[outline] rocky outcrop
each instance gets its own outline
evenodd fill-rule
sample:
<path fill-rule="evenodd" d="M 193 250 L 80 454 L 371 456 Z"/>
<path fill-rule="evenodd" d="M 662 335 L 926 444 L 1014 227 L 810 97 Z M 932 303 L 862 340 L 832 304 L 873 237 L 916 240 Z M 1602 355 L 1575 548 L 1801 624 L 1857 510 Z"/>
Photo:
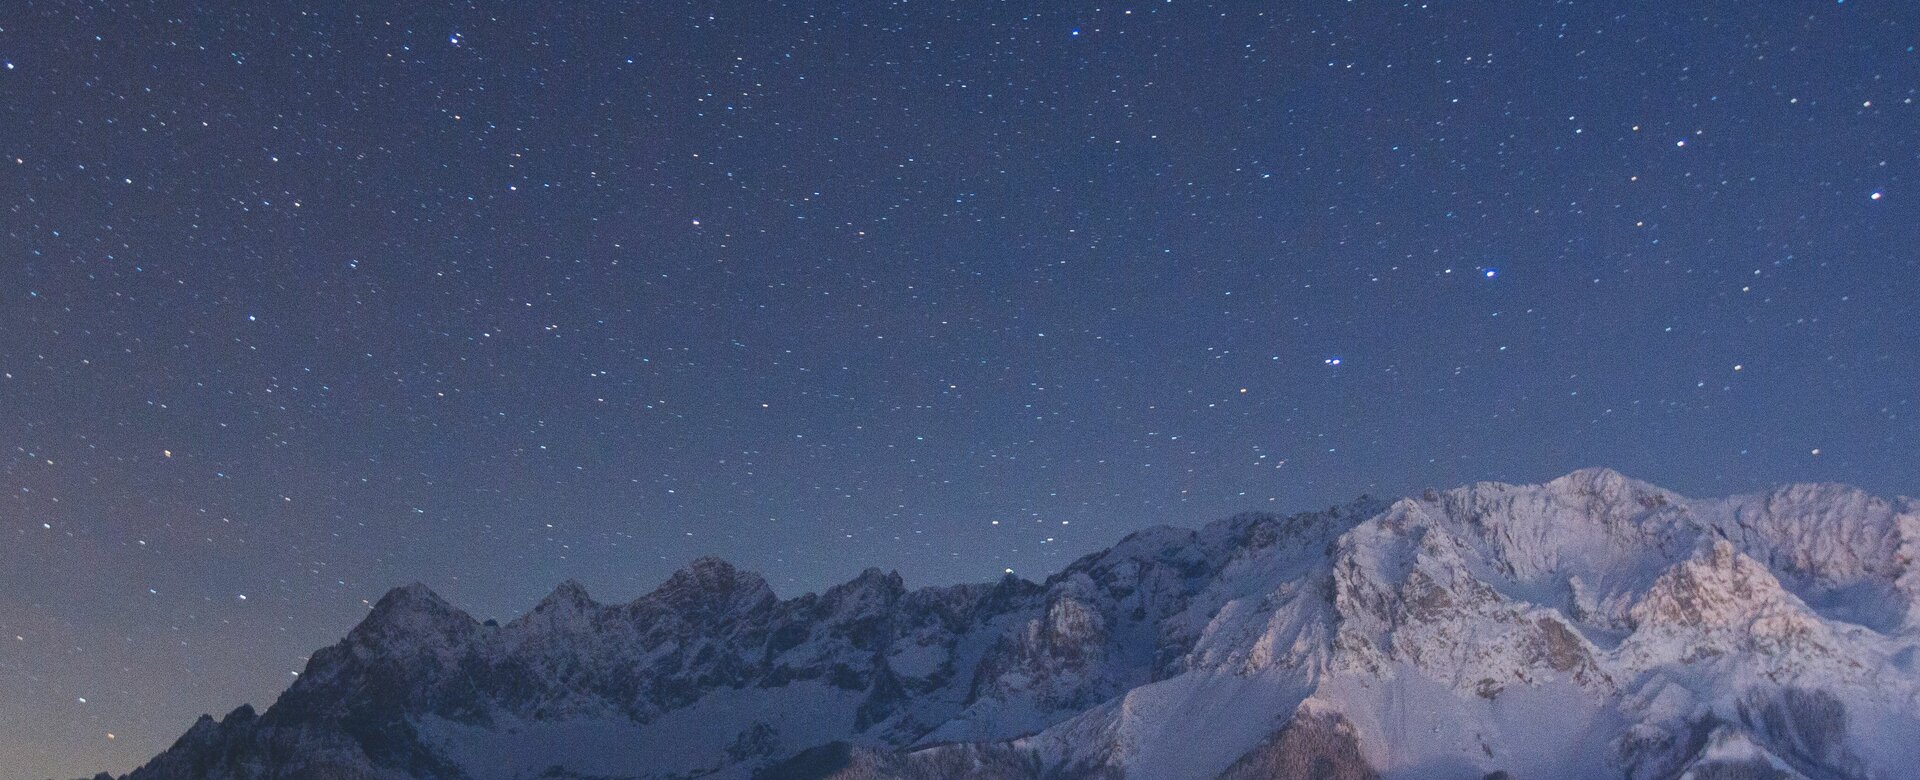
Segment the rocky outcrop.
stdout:
<path fill-rule="evenodd" d="M 1220 776 L 1218 780 L 1379 780 L 1380 775 L 1367 762 L 1360 750 L 1355 729 L 1338 713 L 1312 713 L 1303 708 L 1283 727 L 1254 750 L 1239 758 Z"/>

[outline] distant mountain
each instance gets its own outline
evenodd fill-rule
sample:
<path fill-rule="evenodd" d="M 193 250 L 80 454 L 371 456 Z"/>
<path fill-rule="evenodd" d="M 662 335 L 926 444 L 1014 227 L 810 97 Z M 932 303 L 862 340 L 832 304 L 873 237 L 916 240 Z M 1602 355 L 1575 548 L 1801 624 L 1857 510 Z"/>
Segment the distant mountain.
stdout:
<path fill-rule="evenodd" d="M 1920 501 L 1880 499 L 1840 485 L 1798 485 L 1732 499 L 1694 500 L 1597 468 L 1532 487 L 1487 483 L 1386 503 L 1369 500 L 1291 517 L 1245 514 L 1192 530 L 1160 528 L 1139 532 L 1037 584 L 1009 576 L 996 583 L 906 590 L 899 576 L 874 569 L 824 593 L 779 600 L 760 577 L 711 558 L 697 561 L 630 604 L 600 605 L 571 582 L 507 625 L 478 622 L 418 584 L 392 590 L 342 642 L 316 653 L 298 681 L 264 714 L 243 706 L 218 721 L 206 716 L 128 780 L 677 779 L 755 780 L 1361 778 L 1895 778 L 1920 774 Z"/>

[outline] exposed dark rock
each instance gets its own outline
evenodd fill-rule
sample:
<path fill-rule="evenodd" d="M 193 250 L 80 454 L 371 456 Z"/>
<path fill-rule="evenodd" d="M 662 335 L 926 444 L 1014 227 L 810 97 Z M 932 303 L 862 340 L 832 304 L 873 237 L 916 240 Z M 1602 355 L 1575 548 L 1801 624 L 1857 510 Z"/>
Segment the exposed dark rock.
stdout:
<path fill-rule="evenodd" d="M 1378 780 L 1379 774 L 1365 760 L 1360 751 L 1358 739 L 1351 724 L 1337 713 L 1310 713 L 1303 708 L 1284 726 L 1259 746 L 1236 761 L 1220 776 L 1218 780 Z"/>

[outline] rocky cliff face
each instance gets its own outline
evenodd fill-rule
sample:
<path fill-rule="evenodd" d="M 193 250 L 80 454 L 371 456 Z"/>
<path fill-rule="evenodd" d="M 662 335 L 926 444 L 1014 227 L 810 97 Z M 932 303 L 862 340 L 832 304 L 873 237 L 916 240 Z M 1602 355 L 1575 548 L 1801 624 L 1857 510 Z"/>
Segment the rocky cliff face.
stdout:
<path fill-rule="evenodd" d="M 244 707 L 217 721 L 206 717 L 129 780 L 676 778 L 1330 778 L 1894 778 L 1920 765 L 1920 575 L 1920 501 L 1879 499 L 1839 485 L 1801 485 L 1734 499 L 1694 500 L 1597 468 L 1532 487 L 1485 483 L 1388 503 L 1370 501 L 1288 517 L 1245 514 L 1198 529 L 1141 531 L 1047 579 L 907 590 L 897 575 L 872 570 L 828 591 L 781 601 L 758 576 L 703 558 L 631 604 L 601 605 L 571 582 L 507 625 L 481 624 L 418 584 L 391 591 L 341 643 L 316 653 L 296 684 L 263 714 Z"/>

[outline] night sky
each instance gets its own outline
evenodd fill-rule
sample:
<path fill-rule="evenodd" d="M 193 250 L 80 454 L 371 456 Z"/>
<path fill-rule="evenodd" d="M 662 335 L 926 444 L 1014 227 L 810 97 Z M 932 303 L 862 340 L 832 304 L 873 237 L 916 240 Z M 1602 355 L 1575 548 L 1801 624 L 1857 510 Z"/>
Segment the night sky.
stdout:
<path fill-rule="evenodd" d="M 1791 481 L 1842 480 L 1884 495 L 1920 493 L 1920 5 L 1889 3 L 1067 3 L 526 3 L 99 3 L 11 1 L 0 8 L 0 769 L 9 778 L 127 771 L 169 743 L 200 714 L 267 702 L 391 586 L 420 579 L 479 617 L 510 618 L 569 576 L 607 602 L 635 598 L 695 556 L 721 554 L 795 596 L 880 564 L 918 585 L 1047 573 L 1148 524 L 1196 525 L 1243 510 L 1292 511 L 1479 480 L 1536 481 L 1604 464 L 1689 495 L 1718 496 Z"/>

